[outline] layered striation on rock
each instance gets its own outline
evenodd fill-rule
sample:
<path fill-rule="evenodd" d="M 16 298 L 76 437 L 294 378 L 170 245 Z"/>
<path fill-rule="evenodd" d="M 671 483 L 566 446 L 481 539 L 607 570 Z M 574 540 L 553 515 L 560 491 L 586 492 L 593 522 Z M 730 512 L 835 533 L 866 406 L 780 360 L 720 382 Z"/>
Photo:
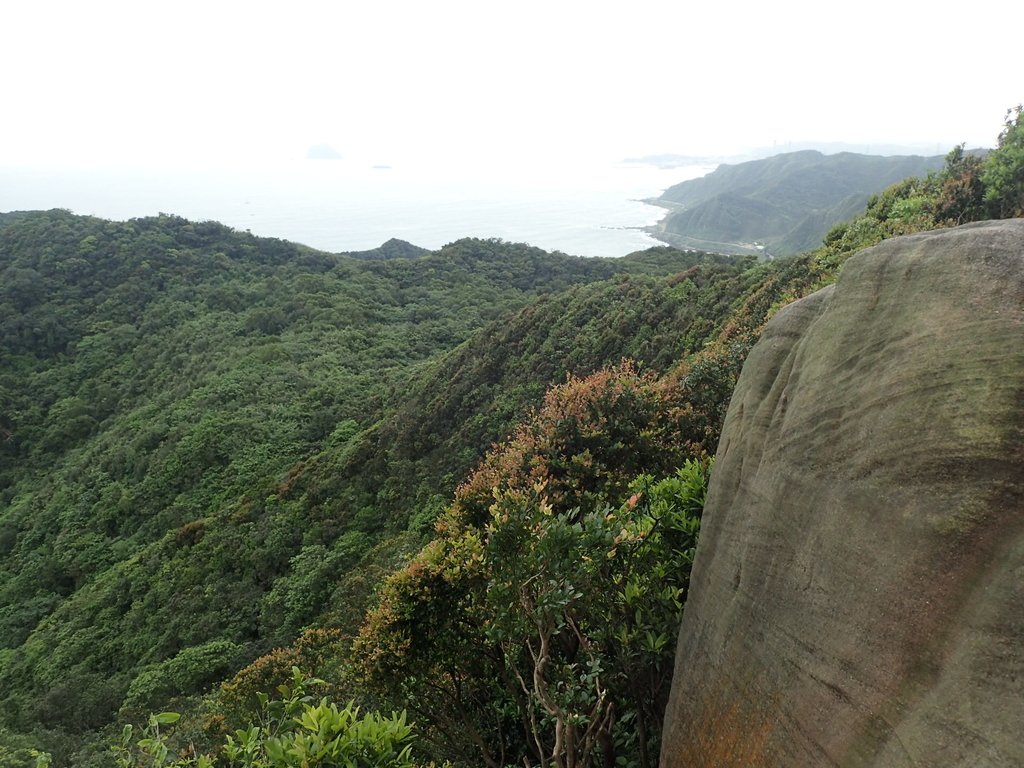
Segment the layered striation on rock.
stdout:
<path fill-rule="evenodd" d="M 849 260 L 838 283 L 790 306 L 776 315 L 746 362 L 726 419 L 681 630 L 661 761 L 663 768 L 793 766 L 1024 766 L 1024 219 L 978 224 L 887 241 Z"/>

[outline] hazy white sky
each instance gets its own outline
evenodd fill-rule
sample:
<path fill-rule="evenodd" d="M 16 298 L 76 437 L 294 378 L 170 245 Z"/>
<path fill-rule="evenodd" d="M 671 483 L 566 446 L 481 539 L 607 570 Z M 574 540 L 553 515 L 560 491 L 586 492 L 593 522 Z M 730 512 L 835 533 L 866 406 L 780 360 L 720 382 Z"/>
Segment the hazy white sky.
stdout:
<path fill-rule="evenodd" d="M 852 2 L 685 0 L 542 0 L 415 0 L 278 0 L 274 2 L 55 0 L 4 4 L 0 34 L 0 164 L 137 165 L 300 158 L 311 144 L 328 143 L 346 157 L 393 164 L 412 158 L 478 160 L 557 155 L 611 159 L 654 153 L 712 154 L 811 140 L 860 144 L 911 143 L 943 152 L 956 143 L 993 146 L 1007 108 L 1024 100 L 1018 20 L 1006 0 L 976 0 L 971 3 L 863 0 Z"/>

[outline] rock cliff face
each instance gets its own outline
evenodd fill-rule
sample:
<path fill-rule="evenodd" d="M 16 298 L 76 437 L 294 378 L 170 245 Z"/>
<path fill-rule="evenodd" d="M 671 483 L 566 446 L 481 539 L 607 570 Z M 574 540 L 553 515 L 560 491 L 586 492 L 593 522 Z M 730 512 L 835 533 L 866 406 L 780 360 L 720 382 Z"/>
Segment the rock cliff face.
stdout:
<path fill-rule="evenodd" d="M 838 283 L 786 308 L 773 319 L 745 365 L 725 422 L 679 642 L 661 761 L 663 768 L 793 766 L 1024 766 L 1024 220 L 990 222 L 888 241 L 849 260 Z"/>

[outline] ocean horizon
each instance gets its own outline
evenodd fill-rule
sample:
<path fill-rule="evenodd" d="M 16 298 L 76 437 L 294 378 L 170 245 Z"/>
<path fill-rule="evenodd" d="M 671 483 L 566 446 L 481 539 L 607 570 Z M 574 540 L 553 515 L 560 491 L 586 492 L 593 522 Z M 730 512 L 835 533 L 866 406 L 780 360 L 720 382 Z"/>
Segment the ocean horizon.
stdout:
<path fill-rule="evenodd" d="M 618 256 L 662 244 L 642 230 L 659 222 L 665 209 L 645 202 L 673 184 L 711 172 L 714 166 L 690 166 L 668 169 L 635 163 L 597 163 L 589 165 L 480 166 L 418 165 L 375 166 L 343 160 L 297 160 L 292 162 L 234 168 L 108 169 L 74 169 L 7 168 L 0 170 L 0 211 L 64 208 L 78 214 L 121 220 L 168 213 L 194 220 L 213 220 L 260 236 L 281 238 L 329 252 L 369 250 L 394 237 L 431 250 L 463 237 L 498 238 L 580 256 Z"/>

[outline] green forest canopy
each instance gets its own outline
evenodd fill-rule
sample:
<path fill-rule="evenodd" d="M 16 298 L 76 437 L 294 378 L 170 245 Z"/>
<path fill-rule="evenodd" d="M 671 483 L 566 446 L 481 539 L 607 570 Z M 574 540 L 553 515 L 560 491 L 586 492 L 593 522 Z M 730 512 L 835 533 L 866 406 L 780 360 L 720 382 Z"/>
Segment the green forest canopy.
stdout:
<path fill-rule="evenodd" d="M 695 536 L 694 475 L 676 476 L 676 466 L 706 467 L 742 360 L 775 309 L 831 281 L 847 256 L 886 237 L 995 216 L 1024 215 L 1020 109 L 1009 114 L 997 149 L 983 160 L 954 149 L 941 172 L 903 181 L 870 200 L 865 215 L 833 228 L 815 252 L 769 264 L 659 248 L 617 260 L 581 259 L 498 241 L 462 240 L 431 254 L 376 260 L 333 255 L 169 216 L 115 223 L 57 211 L 0 215 L 0 765 L 27 765 L 32 747 L 44 747 L 68 765 L 108 765 L 113 726 L 172 706 L 184 713 L 174 738 L 209 749 L 260 714 L 256 694 L 289 681 L 293 665 L 324 679 L 323 691 L 337 700 L 420 711 L 422 745 L 433 757 L 470 765 L 504 758 L 558 764 L 611 751 L 629 765 L 652 764 L 663 682 L 628 696 L 613 658 L 636 657 L 645 674 L 660 675 L 682 590 L 643 610 L 643 633 L 625 622 L 604 639 L 586 629 L 598 597 L 632 601 L 641 580 L 686 566 L 639 535 L 663 516 Z M 623 519 L 622 571 L 561 572 L 552 579 L 621 585 L 535 595 L 552 626 L 575 627 L 576 642 L 543 631 L 534 641 L 559 639 L 558 676 L 586 664 L 588 682 L 560 704 L 548 695 L 549 676 L 517 699 L 503 676 L 528 673 L 530 615 L 508 610 L 525 595 L 503 563 L 569 566 L 551 553 L 586 544 L 610 552 L 603 521 Z M 451 665 L 469 648 L 488 665 L 458 667 L 458 684 L 477 693 L 476 715 L 501 714 L 474 727 L 481 740 L 446 737 L 445 722 L 459 714 L 437 706 L 428 717 L 401 664 L 422 664 L 420 681 Z M 390 673 L 374 661 L 392 641 L 387 606 L 405 606 L 436 639 L 429 654 L 395 654 Z M 644 727 L 615 727 L 600 692 L 628 723 L 646 719 Z M 442 593 L 461 607 L 434 626 Z M 435 568 L 441 593 L 417 586 Z"/>

